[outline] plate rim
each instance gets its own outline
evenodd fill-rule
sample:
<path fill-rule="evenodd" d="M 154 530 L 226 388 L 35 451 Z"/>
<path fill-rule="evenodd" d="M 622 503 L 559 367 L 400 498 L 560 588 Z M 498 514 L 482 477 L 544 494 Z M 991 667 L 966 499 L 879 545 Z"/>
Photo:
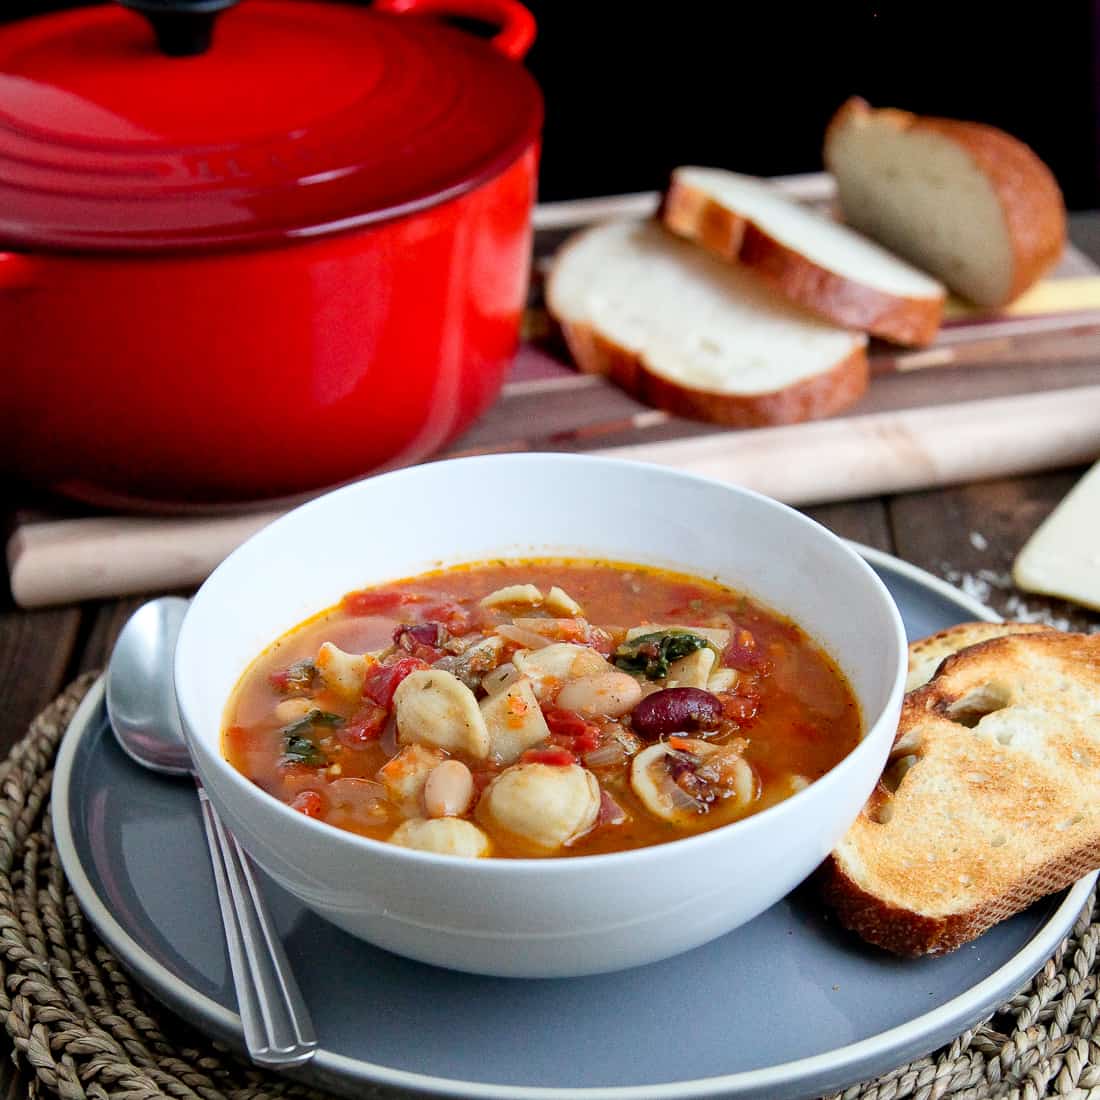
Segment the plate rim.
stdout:
<path fill-rule="evenodd" d="M 836 1078 L 887 1048 L 908 1049 L 941 1033 L 945 1027 L 998 997 L 1004 984 L 1030 980 L 1070 931 L 1100 871 L 1091 873 L 1075 883 L 1033 937 L 1012 957 L 986 977 L 943 1004 L 875 1035 L 817 1054 L 755 1069 L 703 1078 L 647 1085 L 570 1087 L 497 1084 L 442 1077 L 380 1065 L 318 1047 L 312 1060 L 293 1075 L 307 1077 L 316 1069 L 343 1082 L 403 1089 L 430 1096 L 450 1096 L 470 1100 L 700 1100 L 719 1096 L 758 1095 L 765 1089 Z M 63 869 L 78 902 L 100 937 L 155 998 L 188 1007 L 199 1030 L 233 1036 L 243 1049 L 243 1033 L 238 1015 L 181 980 L 136 942 L 100 899 L 77 854 L 67 808 L 70 794 L 73 758 L 103 700 L 106 684 L 102 675 L 92 685 L 67 726 L 55 762 L 50 804 L 56 845 Z M 1000 616 L 972 597 L 925 570 L 877 548 L 845 539 L 872 566 L 898 575 L 947 599 L 978 619 L 1000 622 Z"/>

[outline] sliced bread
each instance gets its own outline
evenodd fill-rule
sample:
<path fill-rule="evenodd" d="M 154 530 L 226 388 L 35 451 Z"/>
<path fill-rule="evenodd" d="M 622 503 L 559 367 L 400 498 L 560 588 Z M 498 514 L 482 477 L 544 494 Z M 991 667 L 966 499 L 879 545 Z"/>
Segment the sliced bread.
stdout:
<path fill-rule="evenodd" d="M 919 346 L 931 342 L 940 327 L 945 297 L 943 285 L 848 227 L 818 213 L 785 196 L 763 180 L 715 168 L 683 167 L 674 170 L 662 203 L 661 217 L 666 227 L 727 260 L 743 264 L 788 299 L 837 324 L 866 331 L 872 335 L 904 345 Z"/>
<path fill-rule="evenodd" d="M 915 641 L 909 645 L 908 674 L 905 691 L 909 692 L 925 684 L 933 677 L 941 663 L 949 656 L 965 648 L 991 638 L 1014 634 L 1049 632 L 1052 628 L 1041 623 L 973 621 L 957 624 L 928 637 Z"/>
<path fill-rule="evenodd" d="M 1000 130 L 983 124 L 919 116 L 900 110 L 873 109 L 856 97 L 844 103 L 830 123 L 825 137 L 824 160 L 837 182 L 839 204 L 848 223 L 940 279 L 960 295 L 981 306 L 996 307 L 1010 302 L 1041 277 L 1058 259 L 1065 245 L 1066 225 L 1063 197 L 1051 172 L 1028 146 Z"/>
<path fill-rule="evenodd" d="M 823 868 L 824 894 L 843 924 L 870 942 L 902 955 L 939 954 L 954 949 L 1049 893 L 1062 889 L 1100 863 L 1100 636 L 1045 631 L 994 638 L 969 646 L 946 659 L 928 684 L 906 695 L 891 760 L 876 791 Z"/>
<path fill-rule="evenodd" d="M 585 372 L 603 374 L 646 403 L 680 415 L 741 427 L 789 423 L 829 415 L 857 401 L 868 385 L 866 337 L 822 322 L 783 300 L 750 273 L 720 260 L 663 230 L 655 221 L 616 221 L 594 227 L 572 238 L 558 253 L 547 279 L 547 309 L 559 324 L 576 365 Z"/>

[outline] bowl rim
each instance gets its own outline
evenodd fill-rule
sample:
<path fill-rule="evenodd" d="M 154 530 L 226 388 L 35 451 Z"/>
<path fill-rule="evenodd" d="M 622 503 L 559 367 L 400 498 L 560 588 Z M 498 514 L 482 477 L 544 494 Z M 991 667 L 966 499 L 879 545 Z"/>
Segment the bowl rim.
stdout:
<path fill-rule="evenodd" d="M 907 636 L 900 612 L 887 587 L 864 558 L 844 539 L 793 507 L 748 487 L 643 461 L 597 455 L 549 452 L 527 452 L 470 456 L 424 463 L 365 478 L 322 494 L 273 520 L 232 551 L 213 571 L 195 594 L 181 624 L 179 640 L 183 642 L 195 605 L 209 585 L 240 556 L 308 518 L 314 510 L 330 506 L 333 498 L 354 497 L 376 482 L 420 477 L 461 466 L 556 463 L 631 470 L 638 474 L 656 474 L 749 498 L 762 506 L 779 510 L 829 544 L 851 561 L 880 600 L 891 622 L 898 660 L 889 694 L 873 721 L 865 721 L 861 740 L 847 755 L 807 787 L 758 812 L 705 831 L 638 848 L 576 856 L 460 859 L 450 855 L 416 850 L 351 832 L 299 813 L 252 782 L 229 763 L 219 748 L 203 747 L 219 771 L 243 798 L 257 798 L 258 805 L 292 828 L 300 828 L 320 841 L 396 863 L 455 869 L 488 876 L 537 873 L 541 876 L 575 874 L 657 859 L 669 851 L 686 853 L 722 845 L 731 832 L 745 839 L 801 805 L 857 768 L 857 761 L 873 751 L 886 718 L 900 703 L 907 674 Z M 177 646 L 172 675 L 181 719 L 189 746 L 202 739 L 193 734 L 180 689 L 181 648 Z"/>

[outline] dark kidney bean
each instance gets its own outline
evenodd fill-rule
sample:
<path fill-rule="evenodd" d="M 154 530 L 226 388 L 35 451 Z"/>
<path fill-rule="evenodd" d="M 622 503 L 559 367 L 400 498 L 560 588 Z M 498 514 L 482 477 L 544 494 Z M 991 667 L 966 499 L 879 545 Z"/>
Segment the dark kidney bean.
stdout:
<path fill-rule="evenodd" d="M 723 710 L 721 701 L 714 694 L 702 689 L 686 687 L 677 687 L 660 690 L 645 697 L 632 711 L 631 720 L 634 732 L 648 741 L 672 734 L 717 728 L 720 722 Z"/>

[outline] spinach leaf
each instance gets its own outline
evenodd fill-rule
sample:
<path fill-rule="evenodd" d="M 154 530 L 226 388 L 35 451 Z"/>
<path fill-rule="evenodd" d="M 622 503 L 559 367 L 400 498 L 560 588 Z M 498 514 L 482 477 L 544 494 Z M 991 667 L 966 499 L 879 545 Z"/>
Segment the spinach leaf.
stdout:
<path fill-rule="evenodd" d="M 298 719 L 284 728 L 283 733 L 285 737 L 300 736 L 319 726 L 330 728 L 335 728 L 344 724 L 345 719 L 339 715 L 314 708 Z"/>
<path fill-rule="evenodd" d="M 613 660 L 615 665 L 625 671 L 642 674 L 650 680 L 662 679 L 668 675 L 669 664 L 711 644 L 706 639 L 698 635 L 682 631 L 646 633 L 624 643 L 617 648 Z"/>
<path fill-rule="evenodd" d="M 309 735 L 318 727 L 336 728 L 345 722 L 343 716 L 319 710 L 315 708 L 283 729 L 284 748 L 282 762 L 286 764 L 302 764 L 308 766 L 324 766 L 327 762 L 327 758 L 322 750 L 315 743 Z"/>
<path fill-rule="evenodd" d="M 309 766 L 319 767 L 326 764 L 327 759 L 323 752 L 309 738 L 298 736 L 288 736 L 284 743 L 284 752 L 280 762 L 284 764 L 299 764 Z"/>

